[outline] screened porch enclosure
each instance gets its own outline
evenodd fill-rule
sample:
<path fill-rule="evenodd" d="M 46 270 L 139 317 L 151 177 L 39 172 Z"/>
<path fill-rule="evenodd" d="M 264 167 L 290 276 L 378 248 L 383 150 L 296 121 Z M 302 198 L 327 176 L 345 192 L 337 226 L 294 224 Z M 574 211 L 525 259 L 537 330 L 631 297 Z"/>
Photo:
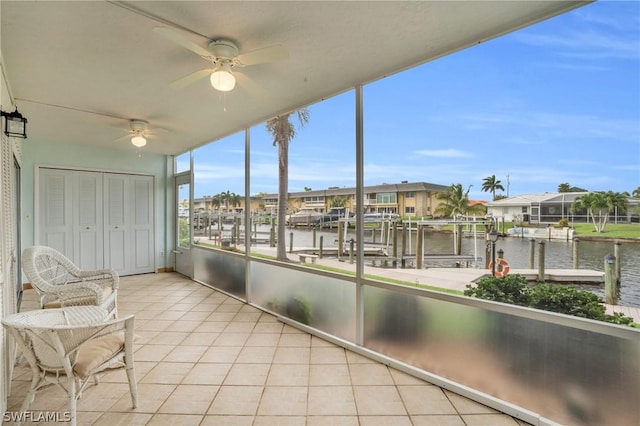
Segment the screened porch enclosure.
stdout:
<path fill-rule="evenodd" d="M 277 191 L 264 182 L 278 173 L 278 157 L 271 135 L 265 130 L 266 119 L 306 107 L 312 112 L 310 123 L 290 145 L 289 192 L 317 189 L 317 176 L 330 175 L 339 188 L 356 187 L 352 202 L 360 218 L 373 201 L 364 191 L 365 182 L 388 183 L 404 172 L 426 170 L 425 161 L 416 152 L 409 152 L 394 130 L 400 125 L 413 129 L 417 139 L 424 127 L 437 123 L 436 113 L 416 116 L 417 105 L 397 96 L 407 93 L 437 111 L 446 106 L 446 96 L 432 96 L 440 81 L 423 77 L 407 90 L 398 89 L 414 67 L 437 64 L 440 59 L 588 4 L 582 1 L 520 2 L 2 2 L 2 71 L 0 84 L 3 110 L 19 109 L 29 119 L 29 140 L 2 137 L 2 175 L 0 176 L 5 204 L 0 215 L 0 272 L 3 286 L 2 317 L 16 312 L 20 253 L 15 251 L 41 242 L 39 168 L 144 176 L 150 208 L 144 218 L 144 272 L 156 273 L 130 276 L 135 285 L 137 278 L 162 281 L 162 291 L 152 298 L 160 304 L 165 296 L 173 301 L 171 290 L 189 292 L 189 302 L 210 296 L 235 308 L 241 305 L 255 317 L 273 313 L 288 333 L 295 328 L 533 424 L 636 424 L 640 414 L 640 339 L 638 330 L 398 285 L 364 275 L 365 227 L 362 221 L 355 220 L 355 275 L 332 272 L 258 255 L 248 232 L 236 232 L 239 226 L 253 226 L 253 212 L 272 220 L 280 207 L 273 199 L 261 200 L 255 195 Z M 235 39 L 244 53 L 270 46 L 285 45 L 290 60 L 241 70 L 249 80 L 227 94 L 215 91 L 206 79 L 176 91 L 171 82 L 209 66 L 194 51 L 192 43 L 203 49 L 218 35 Z M 0 403 L 7 408 L 15 351 L 5 338 L 2 361 Z M 140 315 L 153 315 L 146 325 L 163 318 L 157 309 L 138 309 L 152 286 L 130 289 L 121 302 Z M 127 126 L 144 118 L 158 138 L 150 139 L 144 148 L 135 145 Z M 184 31 L 192 50 L 160 38 L 156 26 Z M 220 212 L 220 220 L 200 224 L 194 198 L 210 196 L 203 210 Z M 450 184 L 448 173 L 460 165 L 438 167 L 440 159 L 430 163 L 434 184 Z M 375 199 L 384 213 L 394 212 L 397 194 L 386 191 Z M 163 273 L 176 271 L 203 285 L 194 291 L 191 281 L 177 285 Z M 403 123 L 388 123 L 389 107 L 400 111 Z M 328 152 L 327 145 L 305 141 L 336 141 L 340 148 Z M 145 348 L 143 362 L 153 362 L 154 348 Z M 425 147 L 440 139 L 433 135 L 425 139 Z M 224 240 L 222 232 L 235 232 L 233 240 Z M 208 227 L 196 237 L 193 225 Z M 376 155 L 384 154 L 384 164 L 375 164 Z M 458 119 L 447 124 L 449 130 L 458 127 Z M 424 201 L 424 211 L 433 212 L 430 202 Z M 335 383 L 330 383 L 321 392 L 330 393 Z M 152 380 L 166 380 L 161 371 Z"/>

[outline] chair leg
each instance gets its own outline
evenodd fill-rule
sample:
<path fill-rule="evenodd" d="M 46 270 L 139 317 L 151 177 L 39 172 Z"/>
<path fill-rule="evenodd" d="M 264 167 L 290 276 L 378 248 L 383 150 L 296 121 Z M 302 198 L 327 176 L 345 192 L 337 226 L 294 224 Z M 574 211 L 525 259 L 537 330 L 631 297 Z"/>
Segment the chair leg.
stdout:
<path fill-rule="evenodd" d="M 76 411 L 77 407 L 76 392 L 76 381 L 75 377 L 71 376 L 68 379 L 68 386 L 69 408 L 70 422 L 70 426 L 76 426 Z"/>
<path fill-rule="evenodd" d="M 34 371 L 33 376 L 29 390 L 21 407 L 21 412 L 26 412 L 33 401 L 34 401 L 36 390 L 40 382 L 40 378 L 38 373 Z"/>
<path fill-rule="evenodd" d="M 135 371 L 134 367 L 127 367 L 126 370 L 127 373 L 130 390 L 132 403 L 132 407 L 135 408 L 137 407 L 137 385 L 135 377 Z"/>

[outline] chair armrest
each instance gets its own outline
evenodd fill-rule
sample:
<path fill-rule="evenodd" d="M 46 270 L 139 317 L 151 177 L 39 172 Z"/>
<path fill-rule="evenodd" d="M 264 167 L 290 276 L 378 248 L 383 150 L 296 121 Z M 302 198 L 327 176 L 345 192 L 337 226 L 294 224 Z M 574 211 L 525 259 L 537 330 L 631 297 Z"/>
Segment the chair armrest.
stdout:
<path fill-rule="evenodd" d="M 112 289 L 119 289 L 119 276 L 117 272 L 112 269 L 103 269 L 99 270 L 81 270 L 74 274 L 84 282 L 89 281 L 101 281 L 105 283 L 110 281 Z"/>

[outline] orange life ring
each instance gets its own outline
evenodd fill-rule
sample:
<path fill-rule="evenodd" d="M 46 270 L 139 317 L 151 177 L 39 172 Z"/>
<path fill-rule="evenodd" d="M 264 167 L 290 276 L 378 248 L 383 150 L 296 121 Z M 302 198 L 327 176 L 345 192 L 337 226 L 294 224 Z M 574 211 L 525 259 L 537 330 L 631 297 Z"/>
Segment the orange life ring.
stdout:
<path fill-rule="evenodd" d="M 498 258 L 496 263 L 498 264 L 496 265 L 502 265 L 502 269 L 500 272 L 497 268 L 495 271 L 495 276 L 497 277 L 501 277 L 505 276 L 509 273 L 510 267 L 509 269 L 509 264 L 506 260 L 502 258 Z M 493 269 L 493 262 L 490 262 L 488 267 L 489 269 Z"/>

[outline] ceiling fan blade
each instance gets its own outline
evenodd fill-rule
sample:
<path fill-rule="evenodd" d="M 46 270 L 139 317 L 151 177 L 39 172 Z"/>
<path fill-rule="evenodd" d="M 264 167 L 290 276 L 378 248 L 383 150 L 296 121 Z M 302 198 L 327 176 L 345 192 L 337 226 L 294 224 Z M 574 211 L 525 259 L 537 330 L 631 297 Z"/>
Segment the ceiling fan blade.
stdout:
<path fill-rule="evenodd" d="M 179 89 L 182 88 L 199 80 L 210 75 L 215 69 L 204 69 L 195 72 L 175 81 L 170 84 L 170 88 L 171 87 L 175 89 Z"/>
<path fill-rule="evenodd" d="M 247 91 L 250 95 L 256 98 L 263 99 L 267 98 L 268 94 L 266 90 L 257 84 L 247 76 L 239 71 L 235 70 L 233 74 L 236 78 L 240 87 Z"/>
<path fill-rule="evenodd" d="M 154 128 L 147 130 L 152 135 L 155 133 L 169 133 L 172 131 L 167 129 L 155 126 L 152 127 Z"/>
<path fill-rule="evenodd" d="M 242 54 L 237 57 L 237 60 L 244 66 L 264 63 L 280 61 L 289 59 L 289 52 L 283 45 L 274 45 L 273 46 L 267 47 Z"/>
<path fill-rule="evenodd" d="M 170 133 L 170 130 L 165 129 L 163 128 L 155 127 L 151 130 L 145 130 L 142 134 L 145 138 L 154 139 L 160 138 L 161 134 L 165 134 Z"/>
<path fill-rule="evenodd" d="M 129 132 L 128 134 L 118 138 L 112 141 L 114 142 L 118 142 L 123 141 L 129 139 L 131 139 L 134 135 Z"/>
<path fill-rule="evenodd" d="M 154 27 L 153 31 L 163 36 L 167 39 L 190 50 L 200 56 L 208 57 L 212 56 L 211 52 L 184 37 L 181 33 L 176 30 L 172 28 L 166 27 Z"/>

